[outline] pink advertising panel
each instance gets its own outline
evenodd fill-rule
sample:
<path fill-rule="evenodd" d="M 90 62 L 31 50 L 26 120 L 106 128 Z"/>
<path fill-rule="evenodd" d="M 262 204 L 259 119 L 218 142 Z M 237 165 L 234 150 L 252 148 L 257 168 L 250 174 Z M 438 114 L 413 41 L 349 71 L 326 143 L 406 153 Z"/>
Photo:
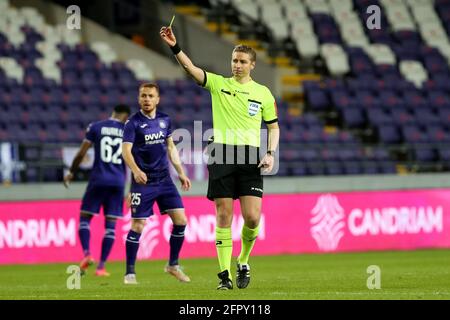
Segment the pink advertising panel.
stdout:
<path fill-rule="evenodd" d="M 450 248 L 450 189 L 435 189 L 430 190 L 351 192 L 270 195 L 264 197 L 260 235 L 253 252 L 256 256 L 288 253 L 314 253 L 377 250 L 409 250 L 421 248 Z M 81 259 L 81 249 L 77 235 L 80 200 L 54 201 L 0 202 L 0 264 L 29 263 L 76 262 Z M 183 197 L 188 217 L 188 226 L 181 257 L 215 257 L 215 213 L 213 203 L 202 197 Z M 171 219 L 158 213 L 149 220 L 142 236 L 138 259 L 167 259 L 169 251 L 169 241 L 171 229 Z M 116 230 L 116 241 L 109 260 L 121 260 L 125 258 L 124 240 L 130 227 L 130 216 L 129 211 L 118 224 Z M 104 231 L 104 220 L 102 216 L 93 219 L 91 226 L 91 250 L 97 260 L 100 254 L 100 246 Z M 232 229 L 234 244 L 234 255 L 238 254 L 240 247 L 240 232 L 243 222 L 239 214 L 240 209 L 237 201 Z"/>

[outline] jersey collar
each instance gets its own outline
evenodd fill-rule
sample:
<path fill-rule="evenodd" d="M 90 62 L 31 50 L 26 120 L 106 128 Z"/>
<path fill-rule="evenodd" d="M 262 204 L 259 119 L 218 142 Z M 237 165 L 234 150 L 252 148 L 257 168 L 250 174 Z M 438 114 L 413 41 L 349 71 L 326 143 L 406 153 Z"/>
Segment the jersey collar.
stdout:
<path fill-rule="evenodd" d="M 250 76 L 250 80 L 247 82 L 243 84 L 239 82 L 232 76 L 231 78 L 232 80 L 233 81 L 240 86 L 246 86 L 253 82 L 253 80 Z"/>
<path fill-rule="evenodd" d="M 140 114 L 146 118 L 152 120 L 156 118 L 156 114 L 157 110 L 155 113 L 155 117 L 153 118 L 150 117 L 146 115 L 141 111 L 143 110 L 139 110 Z"/>

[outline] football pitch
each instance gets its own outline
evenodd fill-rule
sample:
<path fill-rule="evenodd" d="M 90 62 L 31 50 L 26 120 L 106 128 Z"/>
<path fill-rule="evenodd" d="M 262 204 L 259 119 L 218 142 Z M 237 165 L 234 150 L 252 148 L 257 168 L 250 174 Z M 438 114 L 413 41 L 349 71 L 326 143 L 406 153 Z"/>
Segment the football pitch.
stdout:
<path fill-rule="evenodd" d="M 418 251 L 400 251 L 328 254 L 312 255 L 311 254 L 255 257 L 251 257 L 251 282 L 248 288 L 244 290 L 236 289 L 225 291 L 219 291 L 215 289 L 218 283 L 216 259 L 183 259 L 184 270 L 192 279 L 191 283 L 181 283 L 171 276 L 162 272 L 166 261 L 138 261 L 137 270 L 138 286 L 123 285 L 124 262 L 109 262 L 106 269 L 112 274 L 107 278 L 94 277 L 94 267 L 80 280 L 80 289 L 67 289 L 67 280 L 70 275 L 66 271 L 69 264 L 23 265 L 0 266 L 0 299 L 98 299 L 205 300 L 287 300 L 322 299 L 450 299 L 450 250 L 420 250 Z M 373 274 L 367 272 L 368 266 L 379 266 L 381 289 L 368 289 L 367 283 L 374 285 Z M 234 275 L 235 266 L 231 268 Z"/>

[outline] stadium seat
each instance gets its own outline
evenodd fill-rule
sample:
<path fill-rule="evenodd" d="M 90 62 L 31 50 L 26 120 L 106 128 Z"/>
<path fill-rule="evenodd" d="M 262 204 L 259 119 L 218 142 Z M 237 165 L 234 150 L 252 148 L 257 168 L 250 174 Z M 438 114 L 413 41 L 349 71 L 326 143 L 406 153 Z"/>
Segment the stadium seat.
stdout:
<path fill-rule="evenodd" d="M 413 143 L 424 143 L 429 141 L 429 138 L 427 134 L 420 127 L 413 125 L 408 125 L 401 128 L 402 134 L 403 137 L 406 142 Z"/>
<path fill-rule="evenodd" d="M 378 135 L 381 143 L 389 144 L 398 143 L 402 141 L 402 139 L 396 126 L 390 125 L 379 125 L 381 126 L 377 126 L 378 130 Z"/>
<path fill-rule="evenodd" d="M 364 171 L 362 166 L 360 162 L 344 162 L 343 165 L 345 174 L 350 175 L 359 175 L 363 173 Z"/>
<path fill-rule="evenodd" d="M 449 148 L 441 147 L 443 148 L 439 148 L 438 151 L 439 158 L 441 161 L 450 162 L 450 148 Z"/>
<path fill-rule="evenodd" d="M 337 162 L 325 162 L 324 171 L 326 175 L 343 175 L 344 173 L 344 169 L 341 163 Z"/>
<path fill-rule="evenodd" d="M 431 142 L 442 143 L 449 143 L 450 141 L 450 131 L 446 129 L 444 128 L 446 127 L 436 124 L 434 125 L 429 125 L 425 127 L 425 130 Z"/>
<path fill-rule="evenodd" d="M 311 109 L 316 111 L 319 110 L 325 110 L 329 108 L 330 107 L 330 103 L 326 94 L 324 91 L 319 89 L 320 90 L 308 90 L 306 93 L 306 100 L 308 104 Z"/>
<path fill-rule="evenodd" d="M 365 122 L 365 118 L 364 113 L 361 109 L 357 108 L 346 108 L 341 110 L 342 114 L 342 117 L 345 124 L 348 128 L 360 128 L 364 127 Z"/>
<path fill-rule="evenodd" d="M 437 160 L 437 156 L 435 150 L 432 148 L 430 148 L 418 147 L 414 149 L 414 158 L 416 161 L 423 162 L 432 162 Z"/>
<path fill-rule="evenodd" d="M 414 111 L 415 117 L 416 122 L 420 125 L 435 125 L 440 124 L 441 120 L 435 112 L 430 108 L 427 109 L 417 110 Z"/>

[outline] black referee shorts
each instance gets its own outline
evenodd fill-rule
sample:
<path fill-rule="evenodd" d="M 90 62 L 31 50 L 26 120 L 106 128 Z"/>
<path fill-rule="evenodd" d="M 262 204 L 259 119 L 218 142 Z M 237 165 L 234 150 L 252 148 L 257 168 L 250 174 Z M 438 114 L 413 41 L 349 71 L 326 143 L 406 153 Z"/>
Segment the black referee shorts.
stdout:
<path fill-rule="evenodd" d="M 261 170 L 258 166 L 259 162 L 259 148 L 244 146 L 232 146 L 220 145 L 212 143 L 208 147 L 208 152 L 209 158 L 208 169 L 209 175 L 207 197 L 210 201 L 216 198 L 230 198 L 237 199 L 241 196 L 254 196 L 262 198 L 263 194 L 263 178 L 261 174 Z M 217 155 L 217 150 L 223 150 L 223 154 Z M 230 150 L 234 151 L 230 158 Z"/>
<path fill-rule="evenodd" d="M 242 165 L 236 164 L 232 165 L 222 164 L 217 164 L 213 165 L 208 165 L 209 176 L 208 185 L 207 198 L 212 201 L 216 198 L 230 198 L 237 199 L 241 196 L 254 196 L 262 198 L 263 194 L 263 178 L 257 165 Z M 222 173 L 224 175 L 220 177 L 216 177 Z"/>

